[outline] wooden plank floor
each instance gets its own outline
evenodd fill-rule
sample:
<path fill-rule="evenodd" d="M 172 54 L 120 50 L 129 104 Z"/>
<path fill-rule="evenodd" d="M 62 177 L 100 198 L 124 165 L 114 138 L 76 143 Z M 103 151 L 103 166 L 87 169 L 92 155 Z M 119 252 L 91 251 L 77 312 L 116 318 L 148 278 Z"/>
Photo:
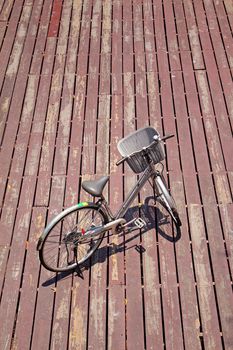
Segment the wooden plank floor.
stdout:
<path fill-rule="evenodd" d="M 0 0 L 0 225 L 0 349 L 25 350 L 57 349 L 140 350 L 146 349 L 233 350 L 233 305 L 232 294 L 233 254 L 233 206 L 232 202 L 233 160 L 232 128 L 233 124 L 233 40 L 233 0 Z M 40 266 L 36 246 L 38 238 L 47 222 L 63 209 L 88 198 L 81 189 L 81 180 L 111 174 L 110 182 L 105 192 L 114 212 L 119 207 L 136 178 L 129 168 L 114 166 L 119 157 L 116 144 L 125 135 L 148 124 L 154 127 L 162 134 L 173 133 L 177 136 L 166 144 L 165 174 L 178 206 L 183 225 L 179 237 L 163 219 L 162 213 L 153 207 L 151 186 L 145 186 L 129 215 L 141 215 L 147 222 L 146 229 L 129 234 L 105 238 L 101 246 L 84 271 L 82 279 L 75 274 L 52 274 Z"/>

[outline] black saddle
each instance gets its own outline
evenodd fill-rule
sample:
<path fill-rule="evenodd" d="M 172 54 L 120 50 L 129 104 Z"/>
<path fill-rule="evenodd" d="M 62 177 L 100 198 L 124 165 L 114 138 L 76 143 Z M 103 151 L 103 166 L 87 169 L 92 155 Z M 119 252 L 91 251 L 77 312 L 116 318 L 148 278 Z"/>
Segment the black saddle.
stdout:
<path fill-rule="evenodd" d="M 92 181 L 83 181 L 82 184 L 82 188 L 87 192 L 95 197 L 101 197 L 103 190 L 105 186 L 109 180 L 109 176 L 104 176 L 100 178 L 100 179 Z"/>

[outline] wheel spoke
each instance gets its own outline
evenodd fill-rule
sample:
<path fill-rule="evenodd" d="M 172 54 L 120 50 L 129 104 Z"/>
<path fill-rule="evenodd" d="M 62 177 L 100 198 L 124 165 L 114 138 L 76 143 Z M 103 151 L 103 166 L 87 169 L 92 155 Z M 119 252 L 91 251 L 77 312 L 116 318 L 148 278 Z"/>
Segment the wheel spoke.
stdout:
<path fill-rule="evenodd" d="M 41 260 L 45 267 L 54 271 L 63 271 L 68 270 L 85 261 L 94 251 L 98 246 L 102 238 L 103 234 L 96 236 L 91 240 L 89 236 L 85 241 L 81 235 L 82 232 L 86 232 L 91 230 L 91 228 L 103 225 L 104 221 L 102 213 L 98 210 L 94 208 L 86 207 L 88 208 L 82 208 L 71 212 L 67 215 L 61 218 L 52 228 L 48 235 L 44 240 L 41 255 L 40 253 Z M 79 243 L 79 237 L 83 239 Z"/>

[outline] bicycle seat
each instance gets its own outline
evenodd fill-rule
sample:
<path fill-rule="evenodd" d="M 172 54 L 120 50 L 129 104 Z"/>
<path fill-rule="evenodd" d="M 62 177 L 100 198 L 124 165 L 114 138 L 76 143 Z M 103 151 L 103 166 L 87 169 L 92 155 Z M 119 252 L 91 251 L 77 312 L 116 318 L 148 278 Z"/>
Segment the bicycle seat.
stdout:
<path fill-rule="evenodd" d="M 100 179 L 92 181 L 83 181 L 82 184 L 82 188 L 87 192 L 95 197 L 101 197 L 103 190 L 105 186 L 109 180 L 109 176 L 104 176 L 100 178 Z"/>

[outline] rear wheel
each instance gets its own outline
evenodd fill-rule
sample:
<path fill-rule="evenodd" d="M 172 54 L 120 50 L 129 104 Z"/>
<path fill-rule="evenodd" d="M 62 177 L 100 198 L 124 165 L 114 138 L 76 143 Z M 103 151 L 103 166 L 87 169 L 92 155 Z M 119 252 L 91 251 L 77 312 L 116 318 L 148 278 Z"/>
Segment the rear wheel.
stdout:
<path fill-rule="evenodd" d="M 157 201 L 164 207 L 171 217 L 172 220 L 177 227 L 180 227 L 182 224 L 178 214 L 176 204 L 174 199 L 170 193 L 169 192 L 165 182 L 164 178 L 159 175 L 157 175 L 154 180 L 156 196 Z"/>
<path fill-rule="evenodd" d="M 84 263 L 95 251 L 99 246 L 103 238 L 104 233 L 97 234 L 92 237 L 89 234 L 85 240 L 85 233 L 97 228 L 101 228 L 104 224 L 108 222 L 108 218 L 104 211 L 94 204 L 85 203 L 85 205 L 79 205 L 67 209 L 56 217 L 46 228 L 38 243 L 39 256 L 42 264 L 48 270 L 56 272 L 68 271 L 76 268 L 78 264 Z"/>

